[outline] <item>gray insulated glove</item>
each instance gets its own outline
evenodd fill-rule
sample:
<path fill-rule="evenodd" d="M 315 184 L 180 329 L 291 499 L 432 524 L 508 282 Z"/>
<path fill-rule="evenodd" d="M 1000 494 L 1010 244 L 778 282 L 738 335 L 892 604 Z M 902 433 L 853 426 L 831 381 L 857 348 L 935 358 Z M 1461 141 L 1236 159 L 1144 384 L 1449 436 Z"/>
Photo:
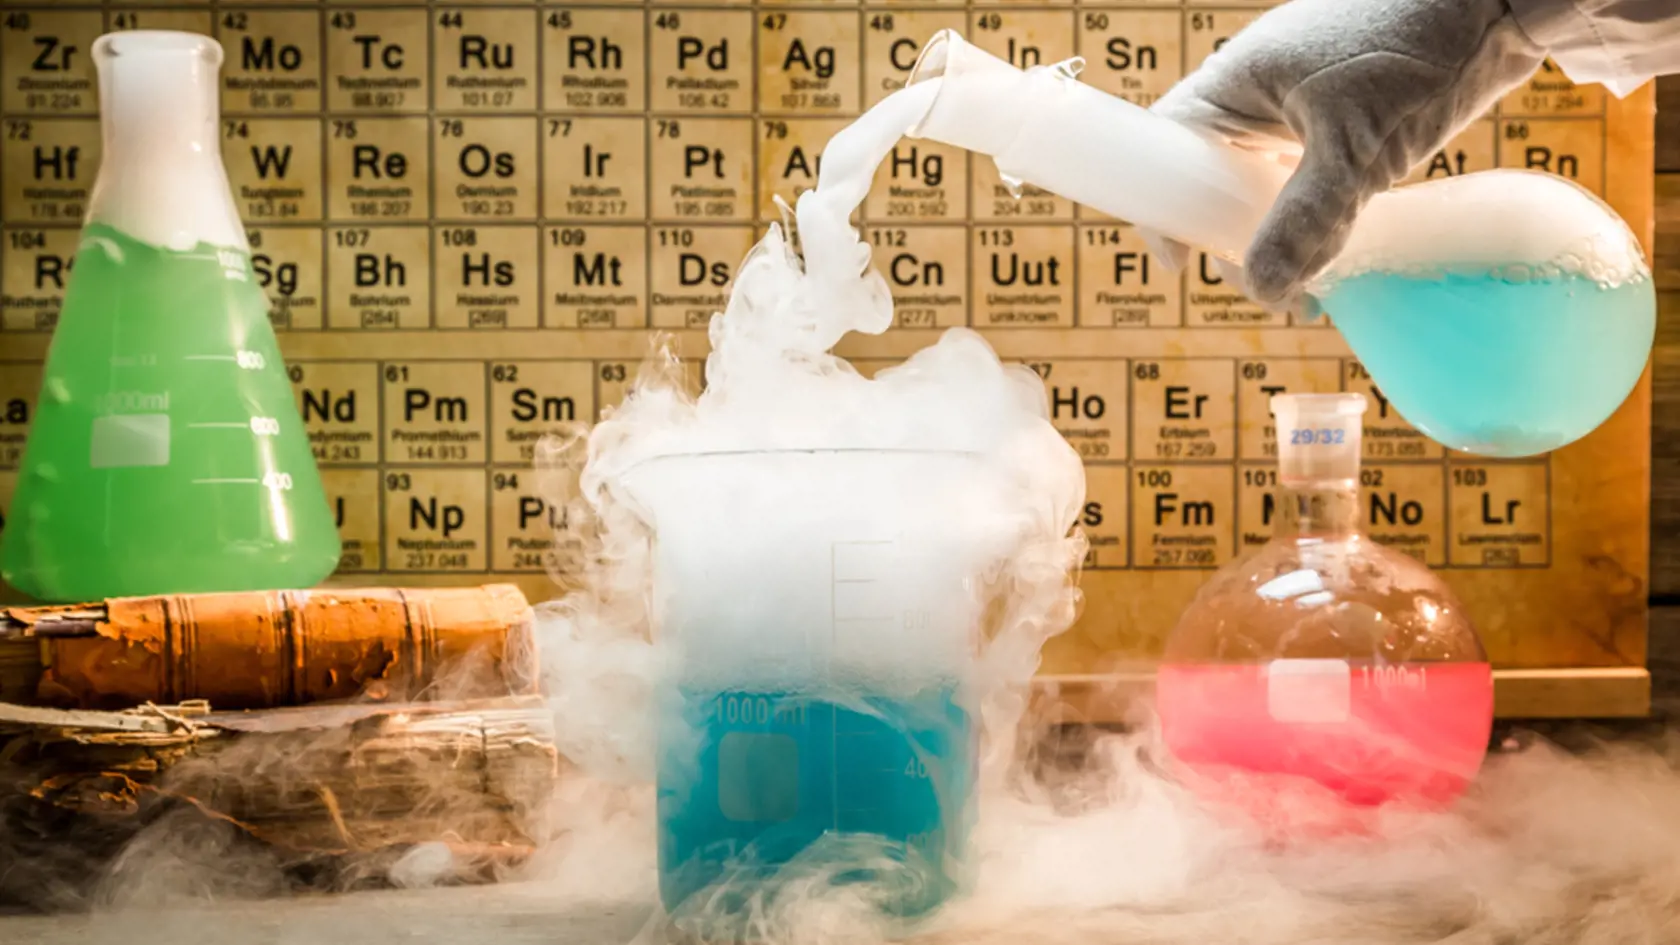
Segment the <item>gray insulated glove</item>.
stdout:
<path fill-rule="evenodd" d="M 1521 31 L 1505 0 L 1289 0 L 1243 29 L 1153 106 L 1153 111 L 1252 149 L 1283 155 L 1296 169 L 1246 252 L 1240 282 L 1252 298 L 1271 307 L 1297 305 L 1301 287 L 1338 254 L 1356 217 L 1370 197 L 1393 186 L 1540 65 L 1545 53 Z M 1149 234 L 1162 262 L 1176 269 L 1184 266 L 1189 250 Z"/>

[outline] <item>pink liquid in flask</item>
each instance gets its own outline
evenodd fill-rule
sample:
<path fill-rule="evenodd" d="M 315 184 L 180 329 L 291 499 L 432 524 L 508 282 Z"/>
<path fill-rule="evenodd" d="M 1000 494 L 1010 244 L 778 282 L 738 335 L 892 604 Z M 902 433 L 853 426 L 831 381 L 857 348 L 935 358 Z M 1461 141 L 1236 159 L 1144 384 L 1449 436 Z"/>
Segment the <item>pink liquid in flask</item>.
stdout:
<path fill-rule="evenodd" d="M 1371 813 L 1383 807 L 1440 808 L 1460 796 L 1479 769 L 1492 728 L 1492 677 L 1488 657 L 1453 589 L 1422 562 L 1371 540 L 1363 530 L 1373 513 L 1359 493 L 1365 396 L 1357 393 L 1286 394 L 1273 397 L 1279 462 L 1272 537 L 1262 548 L 1221 568 L 1203 584 L 1164 643 L 1156 706 L 1175 775 L 1223 812 L 1233 809 L 1292 836 L 1381 826 Z"/>
<path fill-rule="evenodd" d="M 1166 744 L 1182 777 L 1199 792 L 1241 807 L 1276 809 L 1283 794 L 1312 795 L 1359 808 L 1397 803 L 1412 807 L 1442 807 L 1459 797 L 1479 770 L 1490 734 L 1493 692 L 1491 668 L 1487 663 L 1447 662 L 1388 665 L 1329 659 L 1283 659 L 1264 664 L 1169 664 L 1158 670 L 1157 699 Z"/>

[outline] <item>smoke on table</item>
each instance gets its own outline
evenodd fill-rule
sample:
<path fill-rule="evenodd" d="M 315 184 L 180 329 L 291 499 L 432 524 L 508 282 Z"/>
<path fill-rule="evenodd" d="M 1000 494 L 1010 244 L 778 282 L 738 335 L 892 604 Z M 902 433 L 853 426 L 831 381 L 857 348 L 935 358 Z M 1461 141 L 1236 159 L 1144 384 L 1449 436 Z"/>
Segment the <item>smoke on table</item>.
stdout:
<path fill-rule="evenodd" d="M 850 914 L 845 902 L 810 900 L 765 923 L 771 939 L 808 945 L 873 945 L 891 935 L 926 945 L 1201 944 L 1211 942 L 1407 945 L 1426 942 L 1621 945 L 1680 941 L 1680 733 L 1647 731 L 1638 740 L 1560 746 L 1533 736 L 1516 736 L 1490 758 L 1472 792 L 1450 812 L 1389 818 L 1377 835 L 1277 848 L 1215 820 L 1157 770 L 1158 743 L 1148 727 L 1096 738 L 1080 764 L 1030 792 L 1020 785 L 988 798 L 976 849 L 980 870 L 976 890 L 919 929 L 890 929 Z M 664 931 L 655 913 L 652 795 L 643 787 L 575 777 L 555 800 L 564 827 L 516 884 L 300 900 L 284 905 L 243 901 L 283 890 L 282 873 L 231 833 L 194 819 L 154 823 L 150 841 L 114 861 L 95 915 L 80 919 L 0 918 L 6 942 L 147 945 L 354 943 L 623 943 L 660 941 Z M 0 873 L 15 873 L 22 865 L 7 858 Z"/>

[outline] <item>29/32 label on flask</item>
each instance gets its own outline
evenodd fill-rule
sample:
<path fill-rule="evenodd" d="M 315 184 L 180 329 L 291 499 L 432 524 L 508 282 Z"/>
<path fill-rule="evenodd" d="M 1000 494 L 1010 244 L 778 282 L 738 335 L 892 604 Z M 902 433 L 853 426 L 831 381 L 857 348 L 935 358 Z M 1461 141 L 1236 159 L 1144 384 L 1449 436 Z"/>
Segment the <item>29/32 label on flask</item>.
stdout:
<path fill-rule="evenodd" d="M 1239 360 L 1237 364 L 1237 404 L 1239 416 L 1239 456 L 1244 460 L 1276 460 L 1278 454 L 1276 421 L 1271 411 L 1272 397 L 1289 393 L 1335 392 L 1339 390 L 1341 365 L 1337 359 L 1258 358 Z"/>

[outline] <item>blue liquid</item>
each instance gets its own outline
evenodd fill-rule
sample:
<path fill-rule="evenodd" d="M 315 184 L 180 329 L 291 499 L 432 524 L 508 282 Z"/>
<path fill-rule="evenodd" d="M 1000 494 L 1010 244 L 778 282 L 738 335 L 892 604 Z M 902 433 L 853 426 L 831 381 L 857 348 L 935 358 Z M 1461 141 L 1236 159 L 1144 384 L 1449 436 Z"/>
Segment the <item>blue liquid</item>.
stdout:
<path fill-rule="evenodd" d="M 836 883 L 873 883 L 870 893 L 887 913 L 910 917 L 934 909 L 958 888 L 954 866 L 961 859 L 970 824 L 975 773 L 975 733 L 969 717 L 947 689 L 929 689 L 909 699 L 753 692 L 681 692 L 680 710 L 662 731 L 658 787 L 660 896 L 670 912 L 726 913 L 775 882 L 821 875 Z"/>
<path fill-rule="evenodd" d="M 1408 422 L 1447 447 L 1489 456 L 1525 456 L 1562 447 L 1597 428 L 1623 403 L 1638 381 L 1653 345 L 1656 311 L 1654 286 L 1648 278 L 1607 289 L 1575 275 L 1515 283 L 1486 274 L 1446 274 L 1423 278 L 1373 273 L 1340 282 L 1320 301 L 1385 397 Z"/>

